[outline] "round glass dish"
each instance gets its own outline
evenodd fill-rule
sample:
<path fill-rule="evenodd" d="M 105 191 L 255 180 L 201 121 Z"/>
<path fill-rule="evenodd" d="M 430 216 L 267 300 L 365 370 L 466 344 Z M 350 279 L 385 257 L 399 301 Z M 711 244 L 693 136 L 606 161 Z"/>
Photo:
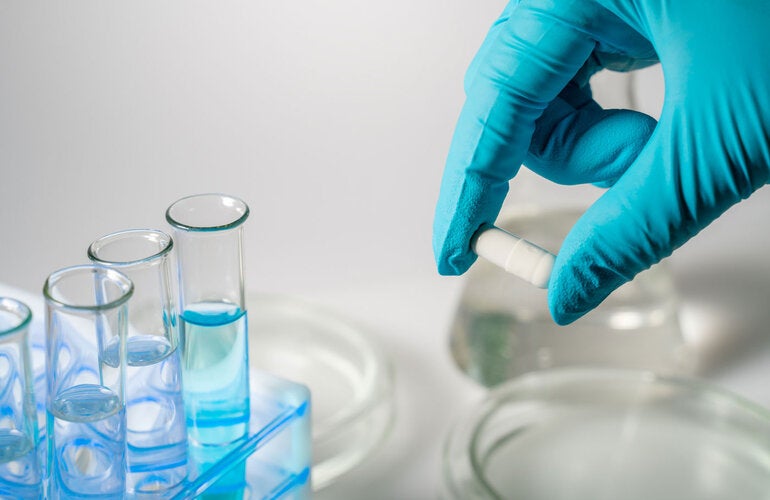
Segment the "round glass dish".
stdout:
<path fill-rule="evenodd" d="M 292 298 L 267 295 L 249 295 L 247 299 L 250 366 L 305 385 L 311 390 L 313 449 L 312 481 L 314 490 L 320 490 L 360 463 L 383 441 L 391 427 L 393 412 L 393 383 L 390 363 L 366 332 L 326 310 Z"/>
<path fill-rule="evenodd" d="M 650 373 L 607 369 L 564 369 L 532 373 L 506 383 L 491 392 L 480 408 L 465 418 L 450 433 L 444 452 L 443 497 L 449 499 L 487 499 L 510 498 L 533 500 L 577 500 L 616 499 L 633 500 L 770 499 L 770 412 L 736 396 L 693 380 L 655 376 Z"/>

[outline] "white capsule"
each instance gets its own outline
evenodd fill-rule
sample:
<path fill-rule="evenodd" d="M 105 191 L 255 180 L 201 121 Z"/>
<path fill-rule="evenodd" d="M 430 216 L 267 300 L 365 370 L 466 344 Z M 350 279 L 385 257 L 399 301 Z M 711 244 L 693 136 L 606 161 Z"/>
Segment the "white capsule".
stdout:
<path fill-rule="evenodd" d="M 512 274 L 540 288 L 547 288 L 555 259 L 555 255 L 540 247 L 528 241 L 496 227 L 487 226 L 476 233 L 471 243 L 472 248 L 475 253 Z"/>

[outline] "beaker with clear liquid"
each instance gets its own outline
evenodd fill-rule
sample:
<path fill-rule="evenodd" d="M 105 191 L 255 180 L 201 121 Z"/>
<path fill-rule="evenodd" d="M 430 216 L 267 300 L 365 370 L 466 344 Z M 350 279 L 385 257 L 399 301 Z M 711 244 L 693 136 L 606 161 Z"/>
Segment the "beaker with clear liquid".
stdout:
<path fill-rule="evenodd" d="M 551 318 L 547 302 L 547 290 L 537 288 L 480 258 L 469 271 L 450 331 L 450 347 L 454 360 L 461 370 L 485 386 L 493 386 L 527 372 L 569 366 L 649 369 L 661 373 L 690 373 L 695 365 L 683 338 L 678 317 L 678 298 L 670 275 L 664 266 L 659 264 L 644 272 L 614 292 L 596 309 L 570 325 L 560 327 Z M 497 221 L 498 226 L 556 253 L 569 230 L 583 211 L 571 208 L 547 209 L 514 208 L 506 210 Z"/>

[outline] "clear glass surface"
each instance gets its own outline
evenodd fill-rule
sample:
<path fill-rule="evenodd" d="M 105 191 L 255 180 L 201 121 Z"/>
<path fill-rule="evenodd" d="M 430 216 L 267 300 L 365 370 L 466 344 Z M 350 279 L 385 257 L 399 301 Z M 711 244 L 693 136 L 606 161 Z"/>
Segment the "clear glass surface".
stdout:
<path fill-rule="evenodd" d="M 102 266 L 85 265 L 66 268 L 52 273 L 47 279 L 43 290 L 46 301 L 47 349 L 47 466 L 48 494 L 49 498 L 123 498 L 125 491 L 126 461 L 125 457 L 126 433 L 125 398 L 126 340 L 128 301 L 133 293 L 133 284 L 123 273 Z"/>
<path fill-rule="evenodd" d="M 689 379 L 659 376 L 644 372 L 604 369 L 561 369 L 530 373 L 494 389 L 482 404 L 459 422 L 448 437 L 444 454 L 443 498 L 469 500 L 477 499 L 584 500 L 608 499 L 643 500 L 656 499 L 697 500 L 770 499 L 770 414 L 765 410 L 726 392 Z"/>
<path fill-rule="evenodd" d="M 250 412 L 248 366 L 248 324 L 244 293 L 242 238 L 243 225 L 249 214 L 248 206 L 241 200 L 224 194 L 201 194 L 180 199 L 167 208 L 166 219 L 174 229 L 174 239 L 177 253 L 183 393 L 186 414 L 190 457 L 198 473 L 202 473 L 231 452 L 248 433 Z M 224 495 L 242 495 L 245 470 L 234 470 L 212 487 L 212 492 Z"/>
<path fill-rule="evenodd" d="M 614 292 L 595 310 L 568 326 L 558 326 L 552 321 L 547 304 L 547 290 L 539 289 L 479 258 L 469 271 L 450 331 L 450 347 L 453 358 L 461 370 L 485 386 L 493 386 L 529 371 L 568 366 L 594 366 L 645 369 L 666 373 L 689 373 L 693 368 L 693 360 L 683 339 L 678 318 L 678 298 L 671 278 L 664 265 L 654 266 Z M 555 253 L 569 230 L 583 211 L 576 209 L 547 210 L 512 208 L 502 214 L 496 225 Z"/>
<path fill-rule="evenodd" d="M 0 498 L 14 498 L 35 499 L 42 495 L 41 469 L 38 462 L 37 445 L 38 439 L 34 393 L 34 386 L 28 342 L 28 330 L 32 315 L 30 309 L 23 303 L 11 298 L 0 297 Z"/>
<path fill-rule="evenodd" d="M 134 284 L 134 291 L 128 311 L 126 393 L 127 431 L 127 487 L 129 494 L 137 496 L 156 496 L 180 483 L 187 473 L 187 433 L 182 395 L 181 362 L 178 346 L 178 328 L 171 274 L 170 261 L 173 244 L 171 237 L 160 230 L 139 229 L 112 233 L 96 240 L 89 246 L 88 255 L 93 262 L 122 271 Z M 116 356 L 117 342 L 107 348 L 107 356 Z"/>

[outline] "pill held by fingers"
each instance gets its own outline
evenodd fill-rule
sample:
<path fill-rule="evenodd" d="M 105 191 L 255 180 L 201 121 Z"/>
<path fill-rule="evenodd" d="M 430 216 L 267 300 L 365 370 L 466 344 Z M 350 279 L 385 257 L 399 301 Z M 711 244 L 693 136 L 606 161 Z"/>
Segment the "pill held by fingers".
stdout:
<path fill-rule="evenodd" d="M 471 242 L 472 250 L 479 256 L 498 266 L 508 272 L 540 288 L 547 288 L 556 255 L 522 238 L 494 226 L 484 226 L 476 232 Z"/>

